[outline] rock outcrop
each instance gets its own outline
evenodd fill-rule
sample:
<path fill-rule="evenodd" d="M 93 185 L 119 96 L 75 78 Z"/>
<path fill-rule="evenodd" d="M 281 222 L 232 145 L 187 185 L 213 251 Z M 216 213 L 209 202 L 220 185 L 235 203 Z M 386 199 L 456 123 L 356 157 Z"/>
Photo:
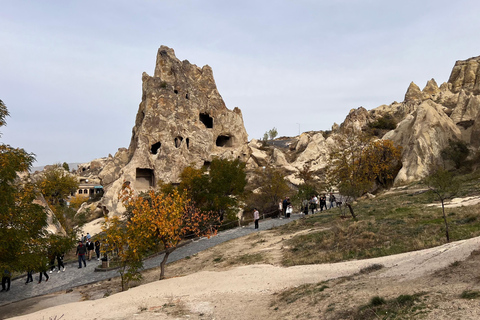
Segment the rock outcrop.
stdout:
<path fill-rule="evenodd" d="M 102 180 L 106 192 L 103 203 L 111 213 L 122 211 L 122 206 L 118 206 L 117 194 L 124 180 L 130 181 L 136 191 L 142 191 L 155 186 L 160 182 L 178 182 L 179 175 L 186 166 L 193 166 L 197 168 L 208 166 L 214 157 L 233 159 L 238 158 L 246 162 L 250 156 L 250 150 L 247 145 L 248 139 L 240 109 L 228 110 L 218 91 L 213 76 L 212 69 L 207 65 L 201 68 L 184 60 L 177 59 L 173 49 L 163 46 L 158 50 L 155 70 L 153 76 L 143 73 L 142 99 L 137 114 L 129 148 L 119 150 L 114 157 L 110 156 L 99 176 Z"/>
<path fill-rule="evenodd" d="M 216 88 L 211 68 L 207 66 L 200 68 L 186 61 L 177 60 L 172 49 L 162 46 L 158 51 L 155 71 L 152 77 L 144 73 L 142 77 L 143 85 L 142 100 L 137 114 L 129 149 L 122 148 L 113 156 L 79 167 L 98 171 L 98 166 L 103 168 L 98 174 L 106 191 L 100 206 L 106 211 L 121 213 L 122 209 L 117 202 L 117 193 L 124 181 L 131 181 L 136 190 L 144 190 L 160 182 L 178 182 L 179 173 L 187 166 L 192 165 L 197 168 L 207 166 L 214 157 L 234 159 L 238 158 L 247 163 L 246 167 L 252 175 L 258 167 L 270 166 L 280 169 L 292 185 L 303 182 L 298 178 L 299 171 L 307 167 L 314 173 L 319 181 L 323 180 L 324 171 L 335 136 L 346 134 L 353 130 L 370 130 L 383 118 L 392 120 L 398 125 L 375 131 L 380 138 L 392 140 L 403 148 L 402 161 L 403 166 L 396 179 L 395 184 L 407 183 L 425 177 L 433 166 L 441 164 L 441 150 L 447 146 L 449 139 L 462 139 L 475 151 L 480 147 L 480 57 L 456 62 L 448 82 L 438 86 L 434 79 L 429 80 L 422 90 L 413 82 L 409 85 L 403 102 L 395 102 L 370 110 L 364 108 L 352 109 L 340 125 L 334 124 L 331 131 L 306 132 L 296 137 L 284 137 L 265 143 L 254 139 L 248 143 L 241 112 L 238 108 L 228 110 Z"/>

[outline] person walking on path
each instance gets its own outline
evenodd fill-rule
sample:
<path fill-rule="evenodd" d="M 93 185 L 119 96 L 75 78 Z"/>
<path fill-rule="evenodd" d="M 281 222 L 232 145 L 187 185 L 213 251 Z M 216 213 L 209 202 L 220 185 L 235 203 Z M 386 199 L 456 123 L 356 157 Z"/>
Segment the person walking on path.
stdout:
<path fill-rule="evenodd" d="M 94 244 L 95 246 L 95 252 L 97 257 L 97 261 L 101 260 L 100 259 L 100 241 L 97 239 Z"/>
<path fill-rule="evenodd" d="M 87 251 L 86 247 L 81 240 L 80 242 L 79 240 L 78 245 L 76 251 L 76 255 L 78 256 L 78 260 L 79 266 L 78 268 L 82 268 L 82 260 L 85 268 L 86 266 L 85 255 Z"/>
<path fill-rule="evenodd" d="M 9 269 L 5 268 L 3 273 L 2 280 L 2 292 L 4 291 L 8 291 L 10 290 L 11 278 L 11 273 Z"/>
<path fill-rule="evenodd" d="M 327 210 L 326 199 L 326 197 L 324 193 L 321 197 L 320 195 L 320 211 L 324 211 L 323 210 L 324 207 L 326 211 Z"/>
<path fill-rule="evenodd" d="M 333 208 L 334 208 L 334 203 L 336 203 L 336 198 L 333 193 L 330 193 L 329 199 L 330 205 L 330 209 Z"/>
<path fill-rule="evenodd" d="M 254 208 L 253 216 L 254 216 L 255 229 L 258 229 L 259 227 L 259 220 L 260 216 L 259 215 L 259 210 L 258 212 L 257 208 Z"/>
<path fill-rule="evenodd" d="M 62 254 L 57 254 L 56 257 L 58 268 L 57 274 L 58 273 L 60 273 L 61 269 L 62 266 L 63 270 L 61 271 L 65 271 L 66 268 L 65 267 L 63 262 L 64 256 L 63 252 Z"/>
<path fill-rule="evenodd" d="M 88 261 L 90 261 L 94 250 L 94 243 L 92 242 L 88 239 L 85 245 L 87 250 L 88 250 Z"/>
<path fill-rule="evenodd" d="M 48 268 L 47 264 L 44 263 L 46 262 L 41 262 L 39 270 L 39 279 L 38 283 L 41 283 L 42 281 L 42 275 L 45 276 L 45 281 L 47 282 L 49 279 L 49 277 L 46 271 L 48 270 Z"/>
<path fill-rule="evenodd" d="M 27 270 L 27 279 L 25 283 L 26 284 L 30 283 L 28 282 L 33 282 L 33 270 L 29 270 L 28 272 Z"/>

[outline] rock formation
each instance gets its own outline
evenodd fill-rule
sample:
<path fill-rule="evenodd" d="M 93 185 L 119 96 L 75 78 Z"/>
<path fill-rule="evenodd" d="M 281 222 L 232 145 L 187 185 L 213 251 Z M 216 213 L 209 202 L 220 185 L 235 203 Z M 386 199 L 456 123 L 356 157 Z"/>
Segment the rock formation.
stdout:
<path fill-rule="evenodd" d="M 136 191 L 142 191 L 155 186 L 160 182 L 179 182 L 179 175 L 185 167 L 190 166 L 197 168 L 208 166 L 214 157 L 233 159 L 238 158 L 246 162 L 250 156 L 250 151 L 247 145 L 248 139 L 240 109 L 236 108 L 232 111 L 227 108 L 217 89 L 211 68 L 207 65 L 200 68 L 186 60 L 180 61 L 176 57 L 173 49 L 163 46 L 158 50 L 155 70 L 153 77 L 143 72 L 142 79 L 142 98 L 133 129 L 129 149 L 120 148 L 114 157 L 110 156 L 99 175 L 106 191 L 103 202 L 109 211 L 122 212 L 122 206 L 118 206 L 117 195 L 123 181 L 130 181 Z"/>
<path fill-rule="evenodd" d="M 121 212 L 123 208 L 117 204 L 117 193 L 124 181 L 130 181 L 137 191 L 156 186 L 159 182 L 178 182 L 179 173 L 187 166 L 192 165 L 197 168 L 207 166 L 214 157 L 234 159 L 238 158 L 247 163 L 246 169 L 253 173 L 257 167 L 270 166 L 280 169 L 292 184 L 300 184 L 297 173 L 307 165 L 322 181 L 329 154 L 335 136 L 345 134 L 352 130 L 368 130 L 369 125 L 383 118 L 394 119 L 397 124 L 395 129 L 381 131 L 384 139 L 390 139 L 403 147 L 402 161 L 403 166 L 395 181 L 397 185 L 424 178 L 432 167 L 441 163 L 440 151 L 447 146 L 449 139 L 460 139 L 469 144 L 474 152 L 480 147 L 480 57 L 456 62 L 448 82 L 438 86 L 434 79 L 429 80 L 422 91 L 414 82 L 410 83 L 403 102 L 394 102 L 368 111 L 362 107 L 351 110 L 342 124 L 333 124 L 331 132 L 306 132 L 296 137 L 283 137 L 265 144 L 254 139 L 248 143 L 240 109 L 236 108 L 232 111 L 227 109 L 215 85 L 211 68 L 207 66 L 201 68 L 176 58 L 173 49 L 162 46 L 158 51 L 156 65 L 153 78 L 145 73 L 142 77 L 143 85 L 142 100 L 137 114 L 129 149 L 122 148 L 113 156 L 80 166 L 79 170 L 98 173 L 106 192 L 100 206 L 104 211 Z"/>

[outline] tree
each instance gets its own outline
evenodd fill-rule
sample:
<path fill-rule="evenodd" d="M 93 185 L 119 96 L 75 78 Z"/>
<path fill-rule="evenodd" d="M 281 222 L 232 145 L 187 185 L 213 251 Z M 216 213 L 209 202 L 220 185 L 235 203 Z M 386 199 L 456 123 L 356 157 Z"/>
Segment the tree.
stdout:
<path fill-rule="evenodd" d="M 245 164 L 237 159 L 233 160 L 221 159 L 216 158 L 212 160 L 208 173 L 205 169 L 196 169 L 189 167 L 185 168 L 180 176 L 182 180 L 178 189 L 181 194 L 186 190 L 190 198 L 194 201 L 195 205 L 203 211 L 214 211 L 224 216 L 225 212 L 228 219 L 233 218 L 238 202 L 238 197 L 243 194 L 246 184 Z"/>
<path fill-rule="evenodd" d="M 110 218 L 105 215 L 105 220 L 102 226 L 102 229 L 105 233 L 104 245 L 102 247 L 103 253 L 111 252 L 111 253 L 115 252 L 120 268 L 118 269 L 121 279 L 121 283 L 122 291 L 125 291 L 128 287 L 129 282 L 133 280 L 140 280 L 142 276 L 140 271 L 143 267 L 143 261 L 142 259 L 148 246 L 146 244 L 144 240 L 138 235 L 139 229 L 134 227 L 134 226 L 131 222 L 124 223 L 117 217 Z"/>
<path fill-rule="evenodd" d="M 69 195 L 77 190 L 79 185 L 77 179 L 66 171 L 60 164 L 56 164 L 45 169 L 41 175 L 37 182 L 37 186 L 47 202 L 50 208 L 54 213 L 56 218 L 64 229 L 68 232 L 73 232 L 75 212 L 70 208 L 68 208 L 65 201 Z"/>
<path fill-rule="evenodd" d="M 449 139 L 448 146 L 441 151 L 441 155 L 443 160 L 453 162 L 456 169 L 458 169 L 464 164 L 470 153 L 470 151 L 467 145 L 464 141 L 460 140 L 455 140 Z"/>
<path fill-rule="evenodd" d="M 37 199 L 37 193 L 34 185 L 29 180 L 28 170 L 32 165 L 35 160 L 34 154 L 26 152 L 23 148 L 14 148 L 8 145 L 0 144 L 0 248 L 0 267 L 20 270 L 33 261 L 33 255 L 29 254 L 34 248 L 32 243 L 32 239 L 38 239 L 43 237 L 47 224 L 47 214 L 43 207 L 33 202 Z M 6 118 L 9 114 L 5 104 L 0 99 L 0 126 L 6 125 Z M 24 179 L 19 178 L 18 173 L 20 172 L 24 173 L 25 177 Z"/>
<path fill-rule="evenodd" d="M 445 212 L 445 206 L 444 204 L 445 200 L 453 198 L 458 192 L 460 188 L 460 183 L 456 176 L 452 173 L 442 168 L 438 168 L 430 175 L 425 179 L 425 183 L 426 183 L 429 189 L 436 197 L 441 203 L 442 207 L 442 211 L 445 227 L 446 239 L 448 243 L 450 241 L 449 232 L 449 227 L 447 219 Z"/>
<path fill-rule="evenodd" d="M 278 134 L 278 132 L 276 128 L 274 126 L 272 129 L 268 131 L 268 135 L 270 140 L 276 139 L 275 138 Z"/>
<path fill-rule="evenodd" d="M 364 164 L 365 162 L 367 174 L 375 179 L 375 183 L 385 188 L 391 186 L 393 183 L 395 178 L 402 166 L 401 160 L 402 148 L 401 146 L 395 147 L 392 140 L 375 140 L 377 141 L 370 142 L 363 155 L 365 159 Z"/>
<path fill-rule="evenodd" d="M 258 208 L 261 212 L 272 213 L 277 212 L 278 208 L 278 203 L 281 202 L 284 197 L 291 192 L 290 188 L 287 183 L 282 172 L 277 169 L 270 167 L 264 167 L 256 170 L 254 177 L 254 179 L 250 185 L 253 190 L 247 198 L 247 202 L 250 208 Z"/>
<path fill-rule="evenodd" d="M 400 163 L 401 155 L 401 148 L 393 146 L 393 142 L 387 140 L 371 141 L 371 137 L 360 132 L 352 131 L 345 135 L 338 136 L 335 144 L 331 149 L 329 156 L 329 162 L 327 166 L 329 183 L 337 187 L 339 192 L 345 199 L 345 203 L 354 219 L 357 218 L 350 203 L 360 196 L 371 190 L 376 182 L 381 185 L 386 185 L 392 181 L 401 167 Z"/>
<path fill-rule="evenodd" d="M 165 274 L 165 266 L 169 256 L 177 247 L 180 242 L 186 235 L 195 236 L 209 236 L 216 234 L 216 230 L 211 226 L 218 222 L 218 215 L 212 212 L 202 212 L 194 206 L 191 200 L 187 197 L 187 193 L 180 193 L 176 190 L 169 194 L 151 190 L 146 194 L 135 196 L 129 185 L 125 185 L 120 194 L 119 198 L 131 213 L 131 218 L 128 223 L 130 230 L 135 230 L 136 240 L 147 243 L 151 246 L 158 244 L 162 245 L 165 251 L 164 257 L 160 265 L 161 269 L 160 275 L 160 279 L 163 279 Z"/>

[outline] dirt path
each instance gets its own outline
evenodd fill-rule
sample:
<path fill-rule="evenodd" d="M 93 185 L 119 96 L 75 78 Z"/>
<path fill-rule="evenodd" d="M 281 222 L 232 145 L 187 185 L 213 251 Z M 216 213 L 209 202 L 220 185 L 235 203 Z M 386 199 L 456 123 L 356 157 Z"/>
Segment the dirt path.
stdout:
<path fill-rule="evenodd" d="M 365 303 L 374 295 L 381 295 L 387 298 L 419 292 L 429 292 L 425 305 L 425 317 L 433 319 L 478 319 L 480 308 L 474 300 L 457 299 L 458 303 L 452 305 L 452 298 L 441 300 L 451 292 L 475 287 L 475 282 L 464 277 L 476 272 L 480 262 L 479 255 L 471 256 L 472 252 L 480 247 L 480 238 L 473 238 L 419 251 L 372 259 L 329 264 L 298 266 L 287 268 L 265 264 L 237 267 L 220 271 L 201 271 L 186 276 L 153 282 L 98 300 L 91 300 L 53 307 L 13 319 L 202 319 L 308 319 L 322 314 L 322 319 L 338 319 L 338 312 L 348 310 Z M 328 288 L 320 295 L 306 295 L 291 304 L 280 299 L 278 293 L 286 289 L 308 284 L 315 284 L 325 280 Z M 359 270 L 374 264 L 380 264 L 385 267 L 367 275 L 358 275 Z M 462 266 L 466 267 L 458 270 L 453 269 Z"/>

